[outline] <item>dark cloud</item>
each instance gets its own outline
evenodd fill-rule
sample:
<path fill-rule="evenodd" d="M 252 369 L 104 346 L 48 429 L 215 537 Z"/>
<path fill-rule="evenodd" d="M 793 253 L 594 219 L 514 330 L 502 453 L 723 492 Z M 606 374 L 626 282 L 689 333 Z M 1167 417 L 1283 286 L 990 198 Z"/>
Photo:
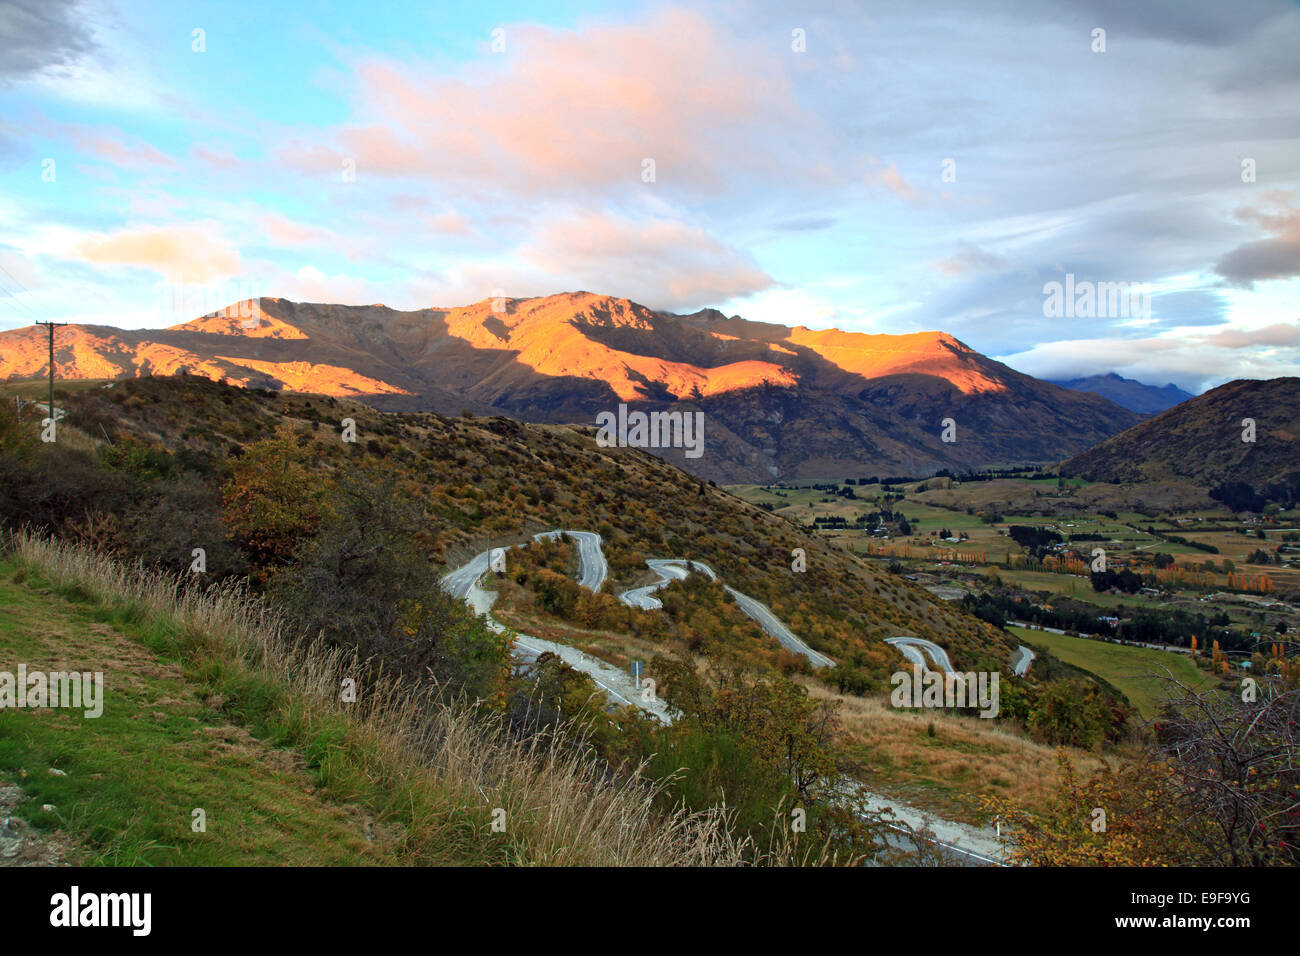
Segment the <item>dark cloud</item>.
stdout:
<path fill-rule="evenodd" d="M 10 82 L 34 74 L 72 64 L 95 49 L 90 21 L 82 9 L 81 0 L 0 0 L 0 74 L 0 82 Z"/>
<path fill-rule="evenodd" d="M 1255 281 L 1300 276 L 1300 241 L 1287 238 L 1276 238 L 1250 242 L 1240 246 L 1221 258 L 1214 267 L 1215 272 L 1226 279 L 1232 285 L 1252 289 Z"/>
<path fill-rule="evenodd" d="M 1261 194 L 1259 205 L 1239 209 L 1236 215 L 1238 221 L 1251 224 L 1275 235 L 1271 238 L 1254 240 L 1240 245 L 1219 259 L 1214 269 L 1228 284 L 1249 289 L 1255 281 L 1300 276 L 1300 210 L 1293 205 L 1294 195 L 1281 189 Z"/>
<path fill-rule="evenodd" d="M 1124 33 L 1181 43 L 1212 47 L 1229 46 L 1258 31 L 1291 7 L 1285 0 L 1235 0 L 1231 3 L 1198 3 L 1179 0 L 1074 0 L 1066 6 L 1073 9 L 1075 19 L 1085 20 L 1092 27 L 1107 29 L 1108 46 L 1120 40 Z"/>

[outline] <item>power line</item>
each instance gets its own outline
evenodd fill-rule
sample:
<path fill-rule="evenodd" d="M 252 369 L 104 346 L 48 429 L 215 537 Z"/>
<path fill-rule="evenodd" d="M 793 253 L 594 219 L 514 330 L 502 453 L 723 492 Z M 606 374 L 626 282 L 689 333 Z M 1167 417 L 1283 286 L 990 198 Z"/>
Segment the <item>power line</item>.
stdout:
<path fill-rule="evenodd" d="M 19 294 L 23 293 L 32 294 L 32 290 L 28 288 L 0 263 L 0 272 L 4 273 L 17 288 L 19 292 L 10 292 L 8 297 L 17 308 L 21 309 L 27 321 L 34 323 L 39 321 L 38 314 L 30 309 L 28 303 L 18 298 Z M 44 309 L 41 313 L 48 315 L 49 309 Z"/>

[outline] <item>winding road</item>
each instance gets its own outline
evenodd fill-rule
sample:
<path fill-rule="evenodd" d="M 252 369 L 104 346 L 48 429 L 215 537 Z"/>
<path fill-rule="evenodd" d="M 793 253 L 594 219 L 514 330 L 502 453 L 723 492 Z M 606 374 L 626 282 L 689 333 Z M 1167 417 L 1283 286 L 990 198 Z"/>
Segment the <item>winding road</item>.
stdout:
<path fill-rule="evenodd" d="M 940 646 L 929 640 L 908 636 L 896 636 L 885 639 L 885 642 L 895 647 L 911 662 L 925 668 L 931 668 L 922 654 L 922 650 L 930 657 L 935 669 L 945 673 L 954 672 L 955 670 L 945 650 Z"/>
<path fill-rule="evenodd" d="M 775 639 L 786 649 L 804 656 L 815 667 L 836 667 L 832 659 L 816 651 L 800 639 L 761 602 L 725 584 L 724 588 L 745 614 L 755 621 L 764 632 Z M 646 564 L 660 576 L 660 580 L 653 584 L 625 591 L 619 596 L 621 601 L 630 606 L 651 610 L 662 608 L 662 603 L 652 594 L 675 580 L 683 580 L 691 569 L 701 572 L 714 581 L 719 581 L 718 576 L 707 564 L 689 559 L 647 559 Z"/>
<path fill-rule="evenodd" d="M 516 658 L 532 661 L 547 651 L 588 676 L 615 701 L 647 711 L 666 724 L 673 723 L 673 714 L 659 697 L 644 694 L 636 682 L 621 669 L 573 647 L 514 632 L 490 616 L 497 595 L 478 586 L 480 578 L 489 571 L 493 549 L 487 549 L 443 576 L 440 583 L 447 592 L 466 601 L 474 611 L 486 618 L 486 625 L 496 633 L 513 633 Z M 934 835 L 934 843 L 949 863 L 961 865 L 1001 865 L 1001 847 L 991 832 L 934 817 L 918 809 L 867 791 L 856 784 L 873 808 L 891 807 L 897 820 L 911 828 L 927 827 Z M 662 603 L 652 595 L 674 580 L 683 580 L 693 569 L 717 582 L 719 576 L 705 563 L 689 559 L 648 559 L 646 565 L 661 577 L 657 583 L 623 591 L 618 598 L 627 605 L 648 610 L 662 609 Z M 724 584 L 741 609 L 787 649 L 803 654 L 817 667 L 834 667 L 836 662 L 809 647 L 789 630 L 764 604 Z M 566 534 L 578 543 L 580 586 L 597 592 L 609 575 L 600 535 L 590 532 L 557 529 L 533 535 L 535 540 L 552 540 Z M 886 639 L 910 660 L 925 666 L 925 652 L 937 668 L 950 672 L 953 668 L 944 648 L 922 638 L 899 636 Z M 902 827 L 893 827 L 901 834 L 890 841 L 904 848 L 916 840 Z"/>
<path fill-rule="evenodd" d="M 534 535 L 535 541 L 556 540 L 563 536 L 568 536 L 576 541 L 579 549 L 579 569 L 578 584 L 596 593 L 600 590 L 608 575 L 608 565 L 603 552 L 603 543 L 600 535 L 592 532 L 556 529 Z"/>
<path fill-rule="evenodd" d="M 1019 657 L 1013 662 L 1013 673 L 1017 676 L 1023 676 L 1036 656 L 1033 650 L 1023 645 L 1018 645 L 1018 651 Z"/>
<path fill-rule="evenodd" d="M 614 700 L 621 704 L 633 706 L 650 713 L 666 724 L 672 723 L 672 715 L 664 701 L 656 696 L 644 693 L 636 680 L 619 668 L 569 645 L 549 641 L 511 630 L 491 616 L 490 612 L 498 594 L 479 587 L 478 580 L 489 570 L 493 548 L 478 554 L 466 564 L 447 573 L 439 580 L 443 589 L 454 596 L 465 600 L 476 613 L 486 618 L 486 626 L 495 633 L 514 633 L 513 655 L 517 658 L 530 661 L 549 651 L 574 669 L 587 675 Z M 580 579 L 586 586 L 595 581 L 603 582 L 607 569 L 603 554 L 599 549 L 600 536 L 583 532 L 596 540 L 596 560 L 580 544 Z M 546 532 L 536 538 L 556 535 L 561 532 Z"/>

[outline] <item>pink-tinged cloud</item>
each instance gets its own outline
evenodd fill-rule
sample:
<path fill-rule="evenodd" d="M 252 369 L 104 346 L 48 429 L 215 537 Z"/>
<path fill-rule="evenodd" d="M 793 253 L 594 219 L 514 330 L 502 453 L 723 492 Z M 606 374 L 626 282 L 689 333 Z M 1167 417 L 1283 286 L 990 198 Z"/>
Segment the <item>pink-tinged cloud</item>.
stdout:
<path fill-rule="evenodd" d="M 886 166 L 874 157 L 868 157 L 869 168 L 864 176 L 864 180 L 868 185 L 881 186 L 890 192 L 903 199 L 913 202 L 922 198 L 920 193 L 917 189 L 907 182 L 894 164 Z"/>
<path fill-rule="evenodd" d="M 276 213 L 271 213 L 261 216 L 260 226 L 268 238 L 283 246 L 329 246 L 338 242 L 338 236 L 330 230 L 307 224 L 298 223 Z"/>
<path fill-rule="evenodd" d="M 747 46 L 720 31 L 701 13 L 668 8 L 634 24 L 589 24 L 575 31 L 532 25 L 505 26 L 505 52 L 484 52 L 482 59 L 450 76 L 431 67 L 371 58 L 357 64 L 356 122 L 335 131 L 328 144 L 309 140 L 291 144 L 279 153 L 281 160 L 301 169 L 337 174 L 346 158 L 356 161 L 356 176 L 432 177 L 508 193 L 567 195 L 617 189 L 723 190 L 735 170 L 744 168 L 770 174 L 796 160 L 807 166 L 799 136 L 809 125 L 791 94 L 787 62 L 772 49 Z M 643 160 L 654 159 L 656 183 L 643 183 Z"/>
<path fill-rule="evenodd" d="M 64 126 L 64 131 L 78 148 L 83 152 L 107 161 L 119 168 L 139 171 L 151 168 L 177 169 L 179 164 L 173 159 L 137 137 L 131 137 L 115 129 L 94 130 L 81 126 Z"/>
<path fill-rule="evenodd" d="M 218 171 L 228 171 L 239 166 L 240 162 L 235 156 L 227 151 L 207 148 L 202 146 L 194 146 L 190 152 L 193 157 L 211 169 Z"/>
<path fill-rule="evenodd" d="M 422 221 L 433 231 L 437 233 L 466 236 L 472 234 L 473 230 L 468 219 L 456 211 L 447 211 L 434 215 L 421 217 Z"/>
<path fill-rule="evenodd" d="M 544 223 L 520 251 L 521 258 L 559 280 L 570 279 L 565 288 L 615 288 L 628 297 L 661 308 L 691 308 L 771 288 L 774 280 L 746 255 L 701 229 L 673 220 L 634 221 L 602 213 L 587 213 Z"/>
<path fill-rule="evenodd" d="M 1300 277 L 1300 210 L 1293 205 L 1294 193 L 1274 189 L 1262 194 L 1259 201 L 1273 208 L 1257 206 L 1244 208 L 1235 213 L 1238 220 L 1256 225 L 1274 236 L 1244 243 L 1221 257 L 1213 269 L 1231 285 L 1252 289 L 1255 281 Z"/>
<path fill-rule="evenodd" d="M 124 230 L 83 240 L 73 250 L 74 255 L 94 264 L 128 266 L 152 269 L 173 281 L 186 282 L 204 282 L 236 275 L 240 272 L 240 255 L 223 242 L 212 237 L 211 230 L 198 226 L 182 227 L 152 227 Z"/>
<path fill-rule="evenodd" d="M 1255 330 L 1243 331 L 1230 329 L 1204 337 L 1206 344 L 1221 348 L 1236 349 L 1263 346 L 1281 347 L 1286 346 L 1300 346 L 1300 325 L 1285 323 L 1276 323 Z"/>

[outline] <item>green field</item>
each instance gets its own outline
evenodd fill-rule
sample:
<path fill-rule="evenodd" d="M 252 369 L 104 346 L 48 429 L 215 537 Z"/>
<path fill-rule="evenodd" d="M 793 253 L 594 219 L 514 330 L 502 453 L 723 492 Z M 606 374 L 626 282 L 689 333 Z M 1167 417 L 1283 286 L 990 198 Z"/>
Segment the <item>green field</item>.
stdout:
<path fill-rule="evenodd" d="M 1053 634 L 1017 627 L 1007 627 L 1025 643 L 1033 649 L 1046 649 L 1062 661 L 1094 674 L 1111 684 L 1127 696 L 1131 704 L 1146 718 L 1154 716 L 1159 701 L 1170 693 L 1169 675 L 1196 690 L 1208 689 L 1212 684 L 1211 678 L 1195 666 L 1186 654 L 1113 644 L 1090 639 Z"/>

